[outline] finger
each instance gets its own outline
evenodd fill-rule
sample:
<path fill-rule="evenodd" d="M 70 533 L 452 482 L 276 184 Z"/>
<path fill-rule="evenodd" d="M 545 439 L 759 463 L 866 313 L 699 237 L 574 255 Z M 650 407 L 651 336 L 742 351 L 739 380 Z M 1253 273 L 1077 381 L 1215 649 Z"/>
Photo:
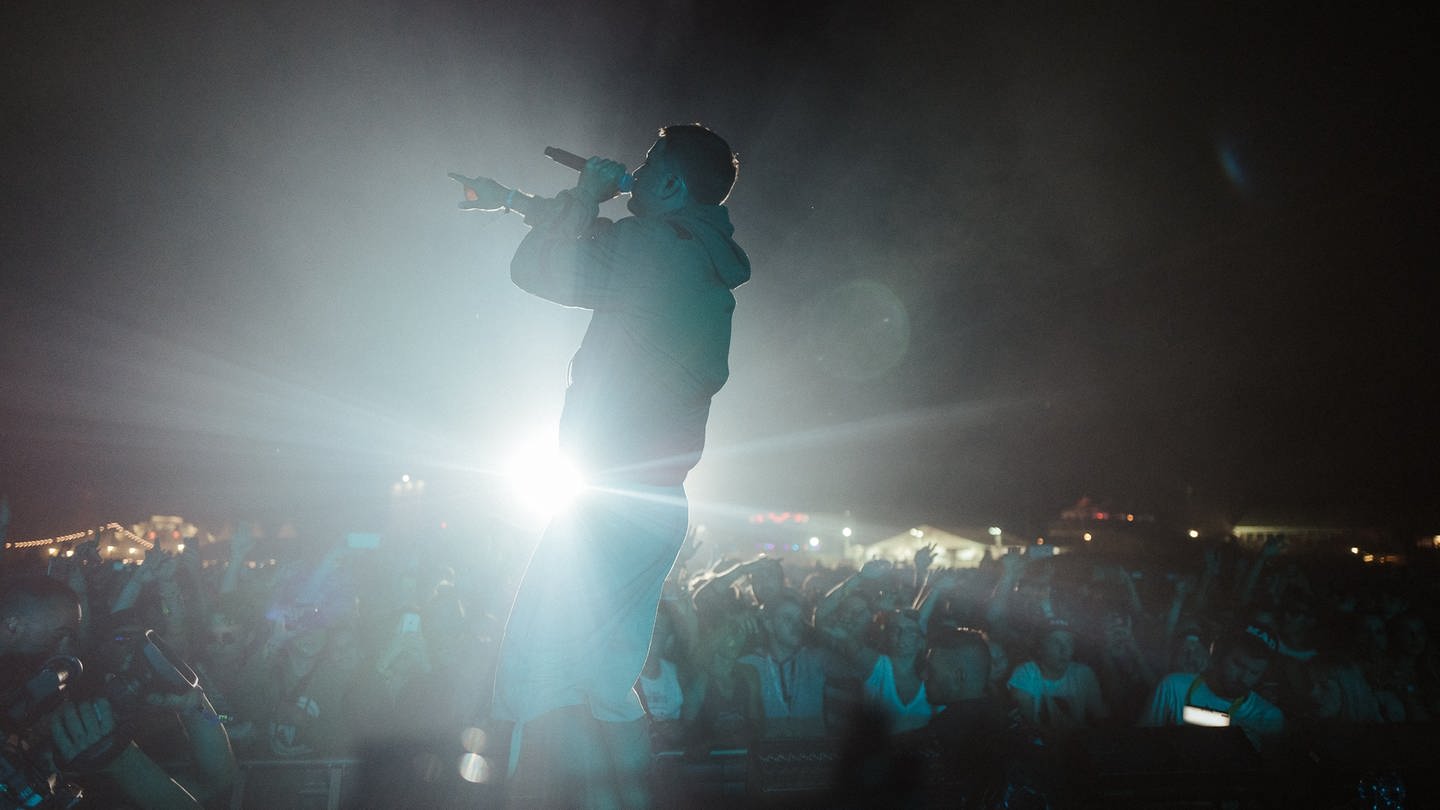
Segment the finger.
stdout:
<path fill-rule="evenodd" d="M 115 722 L 112 708 L 108 699 L 100 698 L 95 701 L 93 705 L 97 723 L 97 727 L 101 735 L 107 735 L 114 731 L 115 727 Z"/>
<path fill-rule="evenodd" d="M 87 739 L 93 740 L 103 736 L 102 725 L 100 720 L 96 703 L 87 701 L 77 708 L 77 716 Z"/>
<path fill-rule="evenodd" d="M 457 173 L 448 173 L 447 176 L 462 184 L 466 201 L 474 201 L 478 199 L 478 195 L 473 187 L 477 180 L 463 176 Z M 460 208 L 472 208 L 475 206 L 466 206 L 463 202 Z"/>
<path fill-rule="evenodd" d="M 50 717 L 50 730 L 52 740 L 62 761 L 71 759 L 78 751 L 78 747 L 73 740 L 70 732 L 63 722 L 58 711 Z"/>
<path fill-rule="evenodd" d="M 84 726 L 74 704 L 66 702 L 57 710 L 55 717 L 62 728 L 68 741 L 77 748 L 82 747 L 81 741 L 84 737 Z"/>

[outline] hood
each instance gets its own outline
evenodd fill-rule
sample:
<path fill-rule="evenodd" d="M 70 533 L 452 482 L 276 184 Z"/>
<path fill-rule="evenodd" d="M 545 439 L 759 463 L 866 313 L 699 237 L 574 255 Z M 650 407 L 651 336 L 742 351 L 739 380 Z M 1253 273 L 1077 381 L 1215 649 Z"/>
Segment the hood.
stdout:
<path fill-rule="evenodd" d="M 668 215 L 666 219 L 674 225 L 680 226 L 703 245 L 715 271 L 727 288 L 734 289 L 749 280 L 751 273 L 750 261 L 745 253 L 732 239 L 734 228 L 728 216 L 728 209 L 721 205 L 692 205 Z"/>

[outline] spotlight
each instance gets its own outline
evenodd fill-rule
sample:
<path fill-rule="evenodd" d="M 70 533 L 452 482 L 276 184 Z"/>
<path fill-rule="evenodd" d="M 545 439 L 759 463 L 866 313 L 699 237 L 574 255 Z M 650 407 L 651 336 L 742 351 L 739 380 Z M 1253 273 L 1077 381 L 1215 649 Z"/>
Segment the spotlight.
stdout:
<path fill-rule="evenodd" d="M 508 467 L 509 488 L 514 502 L 539 523 L 547 522 L 553 515 L 564 510 L 584 488 L 584 483 L 577 469 L 552 445 L 535 443 L 524 447 L 514 454 Z"/>

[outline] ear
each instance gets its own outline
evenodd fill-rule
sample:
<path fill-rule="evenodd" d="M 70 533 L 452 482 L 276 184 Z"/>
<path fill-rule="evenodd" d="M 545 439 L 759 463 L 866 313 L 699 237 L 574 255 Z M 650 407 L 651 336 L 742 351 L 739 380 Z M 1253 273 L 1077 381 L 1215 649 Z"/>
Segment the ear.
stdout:
<path fill-rule="evenodd" d="M 668 199 L 675 198 L 684 195 L 688 195 L 688 189 L 684 180 L 679 175 L 672 173 L 668 173 L 661 190 L 661 197 Z"/>

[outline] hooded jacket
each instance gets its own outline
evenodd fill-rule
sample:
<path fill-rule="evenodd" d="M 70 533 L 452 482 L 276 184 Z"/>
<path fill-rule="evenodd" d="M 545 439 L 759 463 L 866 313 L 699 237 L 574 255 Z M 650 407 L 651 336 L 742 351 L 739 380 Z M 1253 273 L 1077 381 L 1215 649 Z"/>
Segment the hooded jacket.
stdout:
<path fill-rule="evenodd" d="M 518 248 L 511 265 L 512 280 L 524 290 L 562 305 L 593 310 L 590 324 L 572 361 L 560 429 L 560 445 L 591 482 L 632 483 L 658 486 L 679 485 L 701 457 L 711 399 L 729 377 L 728 356 L 735 299 L 731 291 L 750 278 L 749 258 L 732 239 L 734 230 L 724 205 L 694 205 L 662 215 L 626 218 L 616 222 L 598 217 L 598 205 L 568 191 L 525 219 L 532 229 Z"/>

